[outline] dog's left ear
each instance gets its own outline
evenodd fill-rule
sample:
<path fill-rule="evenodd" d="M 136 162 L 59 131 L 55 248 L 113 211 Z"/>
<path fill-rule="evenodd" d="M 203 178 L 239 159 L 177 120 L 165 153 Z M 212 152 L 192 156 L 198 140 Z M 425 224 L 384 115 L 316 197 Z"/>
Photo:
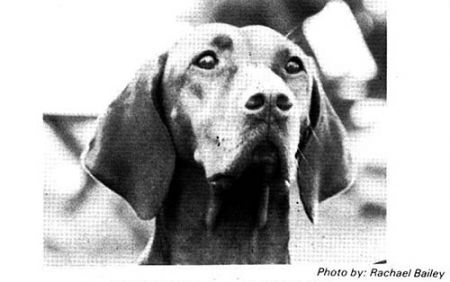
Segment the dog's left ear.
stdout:
<path fill-rule="evenodd" d="M 309 120 L 306 125 L 301 128 L 301 138 L 298 150 L 298 169 L 297 178 L 300 191 L 300 197 L 307 215 L 313 223 L 317 212 L 317 207 L 320 202 L 344 190 L 352 184 L 353 178 L 353 171 L 351 158 L 347 144 L 347 138 L 345 128 L 332 107 L 323 89 L 319 79 L 317 69 L 312 69 L 312 92 L 309 116 Z"/>
<path fill-rule="evenodd" d="M 82 159 L 84 167 L 88 173 L 104 185 L 121 196 L 130 204 L 141 219 L 151 219 L 157 214 L 167 194 L 175 164 L 175 152 L 169 132 L 161 117 L 161 83 L 167 55 L 164 54 L 152 60 L 139 71 L 136 79 L 129 84 L 118 98 L 111 103 L 105 115 L 100 118 L 97 131 Z"/>

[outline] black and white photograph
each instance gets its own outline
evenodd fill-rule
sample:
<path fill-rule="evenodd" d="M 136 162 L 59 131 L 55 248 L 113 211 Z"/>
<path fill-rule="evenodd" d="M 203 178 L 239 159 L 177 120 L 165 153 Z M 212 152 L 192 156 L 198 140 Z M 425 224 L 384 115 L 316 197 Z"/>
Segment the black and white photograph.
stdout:
<path fill-rule="evenodd" d="M 386 1 L 375 0 L 353 1 L 282 1 L 200 0 L 195 1 L 170 1 L 179 11 L 161 8 L 158 2 L 143 3 L 132 23 L 124 24 L 108 17 L 104 24 L 97 24 L 96 3 L 88 10 L 80 3 L 60 4 L 62 24 L 72 24 L 72 17 L 83 15 L 85 22 L 60 35 L 69 42 L 61 42 L 61 49 L 72 48 L 71 42 L 93 36 L 88 48 L 93 48 L 86 58 L 67 58 L 61 53 L 62 59 L 74 64 L 74 76 L 62 78 L 66 84 L 76 78 L 78 86 L 61 95 L 43 114 L 46 136 L 44 199 L 44 259 L 46 265 L 177 264 L 282 264 L 325 261 L 376 263 L 386 261 L 386 160 L 384 120 L 386 99 Z M 149 13 L 167 13 L 164 22 L 148 23 Z M 136 10 L 134 6 L 111 4 L 112 8 Z M 72 34 L 80 31 L 88 34 Z"/>
<path fill-rule="evenodd" d="M 93 1 L 48 0 L 0 3 L 0 24 L 4 37 L 0 63 L 4 98 L 3 162 L 6 166 L 2 210 L 5 276 L 21 281 L 40 280 L 59 281 L 449 281 L 450 269 L 448 206 L 450 187 L 450 151 L 448 66 L 450 62 L 450 44 L 445 31 L 450 24 L 450 4 L 447 0 L 417 1 L 355 0 L 237 0 Z M 8 263 L 21 264 L 18 268 L 9 267 Z"/>

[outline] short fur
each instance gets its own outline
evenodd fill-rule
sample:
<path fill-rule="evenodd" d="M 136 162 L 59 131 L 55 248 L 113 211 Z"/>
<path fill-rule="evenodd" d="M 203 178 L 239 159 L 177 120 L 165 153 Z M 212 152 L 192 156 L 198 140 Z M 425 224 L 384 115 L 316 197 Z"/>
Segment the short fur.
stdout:
<path fill-rule="evenodd" d="M 346 146 L 345 130 L 322 89 L 313 59 L 305 55 L 299 47 L 269 28 L 258 26 L 239 28 L 223 24 L 209 24 L 198 27 L 181 39 L 164 54 L 145 65 L 99 121 L 98 129 L 84 157 L 85 168 L 94 177 L 128 201 L 141 219 L 156 219 L 155 238 L 139 259 L 141 264 L 246 264 L 289 263 L 289 192 L 296 177 L 307 217 L 314 221 L 318 203 L 340 192 L 351 184 L 352 176 L 351 160 Z M 294 74 L 287 73 L 285 66 L 292 56 L 298 58 L 304 69 Z M 205 54 L 216 56 L 216 65 L 209 69 L 199 66 L 198 61 Z"/>

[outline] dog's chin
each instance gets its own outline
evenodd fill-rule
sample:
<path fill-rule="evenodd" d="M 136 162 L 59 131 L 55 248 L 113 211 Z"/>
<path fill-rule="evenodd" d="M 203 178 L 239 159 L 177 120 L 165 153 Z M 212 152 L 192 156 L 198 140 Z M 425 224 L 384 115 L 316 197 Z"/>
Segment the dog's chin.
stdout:
<path fill-rule="evenodd" d="M 289 187 L 288 174 L 285 173 L 287 164 L 280 148 L 275 143 L 265 140 L 257 143 L 252 143 L 251 147 L 244 150 L 236 160 L 222 173 L 215 174 L 208 178 L 211 190 L 206 221 L 208 227 L 211 231 L 220 221 L 220 211 L 224 201 L 230 201 L 236 205 L 236 209 L 240 209 L 245 208 L 249 213 L 254 215 L 251 220 L 256 228 L 260 228 L 266 225 L 268 218 L 269 202 L 272 197 L 280 199 L 278 195 L 285 193 Z M 240 197 L 232 196 L 236 194 L 248 196 L 243 196 L 244 201 L 236 200 Z M 222 214 L 222 221 L 226 220 L 227 216 Z"/>
<path fill-rule="evenodd" d="M 248 162 L 252 165 L 269 166 L 274 167 L 280 164 L 280 150 L 272 142 L 268 141 L 264 141 L 259 144 L 255 146 L 251 152 L 249 158 Z"/>

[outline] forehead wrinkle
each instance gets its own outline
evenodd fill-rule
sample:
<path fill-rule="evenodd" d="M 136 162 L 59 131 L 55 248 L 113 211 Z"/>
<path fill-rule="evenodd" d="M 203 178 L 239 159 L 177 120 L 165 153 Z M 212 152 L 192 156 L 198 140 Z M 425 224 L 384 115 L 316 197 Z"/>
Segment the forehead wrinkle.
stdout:
<path fill-rule="evenodd" d="M 290 57 L 292 53 L 290 49 L 288 47 L 282 46 L 277 50 L 275 52 L 274 58 L 281 61 L 282 60 Z"/>
<path fill-rule="evenodd" d="M 281 64 L 286 62 L 287 60 L 292 54 L 291 50 L 289 48 L 282 46 L 280 46 L 282 47 L 275 51 L 271 65 L 272 68 L 276 68 L 277 67 Z"/>
<path fill-rule="evenodd" d="M 210 45 L 211 45 L 218 48 L 220 50 L 227 50 L 225 49 L 232 50 L 233 48 L 233 41 L 230 36 L 224 34 L 220 34 L 216 36 L 215 36 L 211 42 Z"/>

